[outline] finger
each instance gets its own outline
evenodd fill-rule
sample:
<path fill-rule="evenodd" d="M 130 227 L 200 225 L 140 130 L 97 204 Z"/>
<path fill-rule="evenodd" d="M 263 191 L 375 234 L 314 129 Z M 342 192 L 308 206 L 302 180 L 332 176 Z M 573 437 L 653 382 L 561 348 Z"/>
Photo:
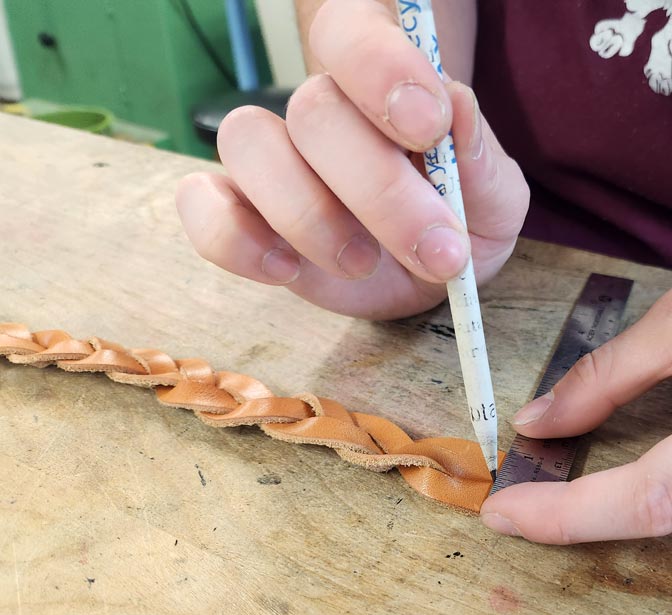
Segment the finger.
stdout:
<path fill-rule="evenodd" d="M 201 256 L 232 273 L 263 283 L 277 285 L 288 285 L 292 291 L 317 305 L 337 312 L 359 317 L 378 319 L 398 318 L 429 309 L 446 297 L 445 285 L 431 285 L 412 277 L 385 251 L 381 256 L 380 271 L 372 278 L 354 281 L 332 276 L 299 255 L 267 225 L 230 178 L 213 174 L 195 173 L 184 178 L 179 184 L 176 197 L 178 210 L 188 236 Z"/>
<path fill-rule="evenodd" d="M 360 222 L 343 206 L 296 150 L 290 140 L 283 120 L 266 110 L 254 107 L 243 107 L 229 114 L 221 124 L 218 135 L 218 150 L 224 166 L 270 226 L 298 252 L 331 274 L 352 279 L 364 278 L 374 274 L 380 258 L 380 248 L 377 242 Z"/>
<path fill-rule="evenodd" d="M 188 237 L 199 254 L 207 260 L 238 275 L 260 282 L 277 285 L 291 284 L 298 277 L 301 265 L 300 256 L 279 236 L 268 225 L 253 209 L 230 179 L 215 174 L 195 173 L 182 179 L 178 187 L 176 198 L 177 209 Z"/>
<path fill-rule="evenodd" d="M 444 282 L 463 271 L 468 255 L 468 239 L 463 225 L 431 185 L 415 168 L 403 151 L 373 127 L 326 74 L 310 78 L 290 100 L 287 112 L 287 130 L 296 148 L 332 191 L 392 255 L 413 274 L 429 282 Z"/>
<path fill-rule="evenodd" d="M 424 151 L 440 141 L 448 131 L 451 124 L 450 102 L 445 92 L 443 82 L 424 55 L 410 42 L 400 26 L 395 15 L 378 2 L 355 0 L 328 0 L 317 14 L 310 30 L 310 45 L 317 59 L 345 93 L 376 127 L 394 141 L 414 151 Z M 407 27 L 413 24 L 410 18 Z"/>
<path fill-rule="evenodd" d="M 446 298 L 446 284 L 430 284 L 412 275 L 399 264 L 386 250 L 382 250 L 379 268 L 373 276 L 358 280 L 348 280 L 329 275 L 319 268 L 309 262 L 302 263 L 301 274 L 290 286 L 291 291 L 320 307 L 345 315 L 373 320 L 385 320 L 402 318 L 423 312 L 434 307 Z"/>
<path fill-rule="evenodd" d="M 578 361 L 562 379 L 555 385 L 550 393 L 535 400 L 519 411 L 514 418 L 513 424 L 520 433 L 533 438 L 562 437 L 572 436 L 589 431 L 599 425 L 618 407 L 634 399 L 662 380 L 672 375 L 672 290 L 654 304 L 644 317 L 630 328 Z"/>
<path fill-rule="evenodd" d="M 562 544 L 662 536 L 672 533 L 672 468 L 669 461 L 672 456 L 672 436 L 657 445 L 636 462 L 580 478 L 568 483 L 526 483 L 512 486 L 498 492 L 486 500 L 481 509 L 481 518 L 485 525 L 498 532 L 510 535 L 518 535 L 532 541 L 550 544 Z"/>
<path fill-rule="evenodd" d="M 482 282 L 493 276 L 510 256 L 526 215 L 530 197 L 529 188 L 519 167 L 501 148 L 485 119 L 481 116 L 476 98 L 470 87 L 458 82 L 451 82 L 447 86 L 453 109 L 453 123 L 452 130 L 460 178 L 477 277 Z"/>

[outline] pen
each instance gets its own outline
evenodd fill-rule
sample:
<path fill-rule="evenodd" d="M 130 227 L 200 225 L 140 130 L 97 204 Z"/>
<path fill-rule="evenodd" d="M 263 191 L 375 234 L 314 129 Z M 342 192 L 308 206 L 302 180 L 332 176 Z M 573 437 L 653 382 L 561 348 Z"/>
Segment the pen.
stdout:
<path fill-rule="evenodd" d="M 470 417 L 488 468 L 494 482 L 497 470 L 497 416 L 472 259 L 470 255 L 466 268 L 461 275 L 446 283 Z M 431 183 L 467 228 L 452 132 L 435 147 L 424 153 L 425 167 Z M 440 76 L 443 77 L 438 42 L 431 4 L 431 0 L 397 0 L 397 7 L 401 26 L 411 42 L 426 55 Z"/>

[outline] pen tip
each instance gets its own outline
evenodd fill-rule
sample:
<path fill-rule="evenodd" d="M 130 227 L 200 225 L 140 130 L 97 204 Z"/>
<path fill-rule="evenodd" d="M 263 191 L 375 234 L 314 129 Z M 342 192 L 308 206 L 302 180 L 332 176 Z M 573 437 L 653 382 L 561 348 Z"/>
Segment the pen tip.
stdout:
<path fill-rule="evenodd" d="M 497 473 L 496 470 L 491 470 L 490 473 L 492 478 L 493 484 L 496 480 Z"/>

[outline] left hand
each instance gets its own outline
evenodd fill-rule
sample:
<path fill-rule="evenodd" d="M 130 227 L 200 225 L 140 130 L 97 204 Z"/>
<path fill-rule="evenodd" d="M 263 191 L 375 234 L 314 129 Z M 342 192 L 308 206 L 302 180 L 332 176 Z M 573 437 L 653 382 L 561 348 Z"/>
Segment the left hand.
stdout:
<path fill-rule="evenodd" d="M 511 254 L 528 208 L 530 190 L 517 163 L 506 154 L 480 112 L 473 92 L 464 84 L 443 81 L 424 54 L 408 40 L 395 15 L 376 0 L 328 0 L 316 15 L 309 35 L 315 57 L 328 73 L 312 77 L 297 89 L 289 101 L 285 121 L 265 109 L 250 107 L 237 108 L 224 119 L 218 131 L 218 150 L 229 177 L 201 172 L 184 177 L 177 191 L 177 206 L 188 236 L 201 256 L 230 272 L 261 283 L 281 285 L 314 304 L 341 314 L 376 320 L 399 318 L 426 311 L 446 299 L 446 282 L 463 272 L 470 252 L 479 285 L 494 277 Z M 452 130 L 470 232 L 427 180 L 422 153 L 435 147 Z"/>
<path fill-rule="evenodd" d="M 485 525 L 501 533 L 521 536 L 531 541 L 552 544 L 562 544 L 662 536 L 672 533 L 672 435 L 659 443 L 635 462 L 582 477 L 570 482 L 524 483 L 505 488 L 486 500 L 481 508 L 481 518 Z M 672 289 L 655 303 L 645 316 L 628 330 L 581 359 L 555 386 L 552 392 L 529 403 L 514 418 L 513 423 L 518 432 L 531 438 L 563 438 L 586 433 L 601 424 L 619 406 L 632 400 L 659 382 L 672 376 Z"/>

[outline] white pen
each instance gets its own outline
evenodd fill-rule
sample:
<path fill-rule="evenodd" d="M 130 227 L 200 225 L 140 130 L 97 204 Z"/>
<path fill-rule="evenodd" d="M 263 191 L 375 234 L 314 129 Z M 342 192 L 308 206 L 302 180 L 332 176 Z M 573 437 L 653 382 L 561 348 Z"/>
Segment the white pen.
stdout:
<path fill-rule="evenodd" d="M 459 277 L 446 283 L 470 416 L 488 468 L 494 481 L 496 477 L 498 457 L 497 444 L 497 416 L 473 265 L 471 255 L 466 268 Z M 424 153 L 425 165 L 431 183 L 466 227 L 465 213 L 452 135 L 450 133 L 439 145 Z M 396 0 L 401 27 L 414 45 L 423 51 L 441 77 L 443 76 L 431 0 Z"/>

